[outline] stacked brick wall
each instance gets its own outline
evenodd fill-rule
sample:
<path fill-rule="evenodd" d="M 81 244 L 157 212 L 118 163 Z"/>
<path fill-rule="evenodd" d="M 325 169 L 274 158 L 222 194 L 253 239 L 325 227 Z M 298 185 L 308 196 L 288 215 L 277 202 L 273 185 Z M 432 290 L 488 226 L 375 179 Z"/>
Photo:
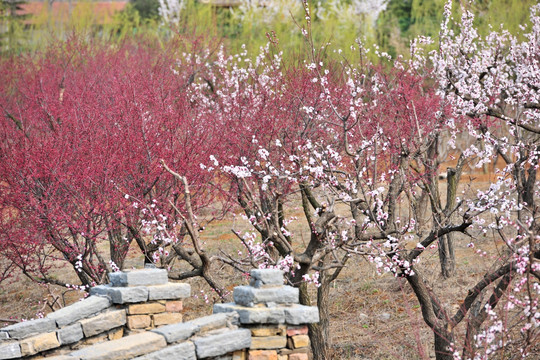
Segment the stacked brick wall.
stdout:
<path fill-rule="evenodd" d="M 319 321 L 317 308 L 298 305 L 298 289 L 283 285 L 283 273 L 277 270 L 252 270 L 250 285 L 236 287 L 233 294 L 235 303 L 215 304 L 213 315 L 182 323 L 183 299 L 190 295 L 189 284 L 169 283 L 166 270 L 144 269 L 110 274 L 111 284 L 93 287 L 88 298 L 52 313 L 43 318 L 16 324 L 0 329 L 0 359 L 23 359 L 90 360 L 96 359 L 179 360 L 211 359 L 230 360 L 307 360 L 309 352 L 309 339 L 307 335 L 307 324 Z"/>

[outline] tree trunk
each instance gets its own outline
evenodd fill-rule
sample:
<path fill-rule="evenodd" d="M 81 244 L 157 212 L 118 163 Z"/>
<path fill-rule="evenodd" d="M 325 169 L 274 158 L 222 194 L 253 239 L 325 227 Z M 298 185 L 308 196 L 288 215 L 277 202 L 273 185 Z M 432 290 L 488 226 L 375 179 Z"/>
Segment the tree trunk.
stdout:
<path fill-rule="evenodd" d="M 451 343 L 453 343 L 453 334 L 449 332 L 443 328 L 436 328 L 433 330 L 434 332 L 435 341 L 434 346 L 435 350 L 436 360 L 453 360 L 453 352 L 451 348 Z"/>
<path fill-rule="evenodd" d="M 449 278 L 455 275 L 456 269 L 455 262 L 454 245 L 453 234 L 450 233 L 446 235 L 439 239 L 439 254 L 441 269 L 442 276 L 445 278 Z"/>
<path fill-rule="evenodd" d="M 321 276 L 321 285 L 317 291 L 317 304 L 320 319 L 319 323 L 308 325 L 309 329 L 309 334 L 313 356 L 313 360 L 328 360 L 329 358 L 328 352 L 329 346 L 328 342 L 329 326 L 329 315 L 328 313 L 330 284 L 324 280 L 323 274 Z M 307 291 L 307 283 L 302 283 L 300 287 L 300 303 L 304 305 L 312 305 Z"/>

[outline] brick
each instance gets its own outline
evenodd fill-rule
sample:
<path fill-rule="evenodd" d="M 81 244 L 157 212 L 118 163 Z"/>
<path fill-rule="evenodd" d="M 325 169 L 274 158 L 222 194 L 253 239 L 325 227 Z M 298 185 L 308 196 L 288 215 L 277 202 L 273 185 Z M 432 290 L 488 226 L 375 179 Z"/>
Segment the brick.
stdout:
<path fill-rule="evenodd" d="M 186 298 L 190 297 L 191 293 L 191 288 L 189 284 L 185 283 L 169 283 L 162 285 L 148 286 L 149 300 L 159 300 L 163 299 L 165 300 Z"/>
<path fill-rule="evenodd" d="M 18 323 L 2 328 L 2 332 L 7 332 L 10 338 L 15 339 L 22 339 L 34 335 L 46 332 L 50 332 L 56 330 L 56 322 L 48 318 L 40 318 L 42 319 L 37 319 Z"/>
<path fill-rule="evenodd" d="M 56 332 L 47 333 L 38 335 L 28 338 L 24 339 L 19 342 L 21 350 L 23 356 L 33 355 L 37 353 L 59 347 L 60 344 L 57 338 Z"/>
<path fill-rule="evenodd" d="M 132 335 L 120 339 L 98 344 L 78 350 L 70 354 L 72 356 L 81 360 L 106 360 L 129 359 L 155 351 L 162 349 L 166 346 L 166 341 L 162 336 L 151 332 L 146 332 L 138 334 Z"/>
<path fill-rule="evenodd" d="M 282 355 L 288 355 L 298 353 L 303 353 L 308 354 L 310 350 L 309 348 L 305 348 L 293 349 L 286 348 L 278 350 L 278 353 Z"/>
<path fill-rule="evenodd" d="M 150 303 L 128 305 L 128 314 L 132 315 L 149 314 L 161 313 L 165 311 L 165 305 L 157 302 L 148 302 Z"/>
<path fill-rule="evenodd" d="M 247 355 L 246 351 L 242 350 L 238 351 L 235 351 L 232 356 L 232 359 L 235 360 L 247 360 Z"/>
<path fill-rule="evenodd" d="M 124 329 L 123 327 L 119 327 L 119 328 L 109 331 L 108 335 L 108 339 L 111 340 L 116 340 L 122 338 L 124 334 Z"/>
<path fill-rule="evenodd" d="M 168 312 L 172 313 L 173 312 L 181 312 L 183 309 L 183 302 L 178 300 L 176 301 L 167 301 L 165 305 L 165 311 Z"/>
<path fill-rule="evenodd" d="M 124 287 L 139 286 L 160 285 L 168 283 L 168 275 L 167 270 L 163 269 L 138 269 L 136 270 L 128 270 L 120 272 L 109 273 L 109 278 L 113 287 Z"/>
<path fill-rule="evenodd" d="M 70 324 L 95 314 L 107 308 L 111 305 L 111 301 L 108 297 L 94 296 L 89 296 L 89 297 L 47 315 L 47 318 L 55 320 L 57 325 L 60 327 Z"/>
<path fill-rule="evenodd" d="M 147 288 L 142 286 L 136 287 L 113 287 L 109 284 L 107 285 L 101 285 L 94 287 L 90 289 L 90 294 L 95 295 L 106 296 L 110 298 L 114 304 L 136 303 L 141 302 L 146 302 L 149 297 L 149 292 Z"/>
<path fill-rule="evenodd" d="M 260 303 L 291 304 L 299 302 L 299 289 L 289 286 L 283 286 L 264 288 L 256 288 L 249 286 L 238 286 L 234 288 L 233 295 L 234 301 L 237 305 L 241 305 L 250 307 Z"/>
<path fill-rule="evenodd" d="M 274 349 L 285 348 L 287 345 L 287 336 L 269 336 L 267 337 L 252 337 L 252 340 L 250 349 Z"/>
<path fill-rule="evenodd" d="M 250 350 L 249 353 L 249 360 L 278 360 L 278 355 L 276 351 L 274 350 Z"/>
<path fill-rule="evenodd" d="M 296 350 L 296 348 L 308 347 L 309 345 L 309 336 L 307 335 L 296 335 L 291 337 L 293 345 L 293 346 Z"/>
<path fill-rule="evenodd" d="M 250 328 L 251 332 L 252 332 L 252 336 L 260 337 L 263 336 L 284 336 L 286 332 L 286 328 L 282 325 L 277 325 L 279 326 L 267 327 L 254 327 Z"/>
<path fill-rule="evenodd" d="M 127 327 L 130 329 L 142 329 L 150 327 L 152 322 L 150 315 L 131 315 L 127 316 Z"/>
<path fill-rule="evenodd" d="M 177 323 L 181 323 L 182 321 L 183 315 L 180 313 L 160 313 L 162 314 L 158 314 L 152 315 L 153 321 L 153 326 L 156 326 L 154 327 L 165 325 Z"/>
<path fill-rule="evenodd" d="M 287 336 L 302 335 L 307 335 L 309 331 L 308 326 L 306 325 L 302 326 L 291 326 L 287 327 Z"/>
<path fill-rule="evenodd" d="M 58 330 L 57 331 L 57 336 L 59 341 L 61 345 L 71 344 L 76 342 L 80 340 L 84 337 L 83 331 L 80 323 L 76 323 L 71 325 L 70 325 Z"/>
<path fill-rule="evenodd" d="M 291 360 L 309 360 L 309 357 L 307 353 L 294 353 L 289 355 L 288 354 L 288 359 Z"/>
<path fill-rule="evenodd" d="M 82 340 L 82 345 L 86 346 L 101 343 L 108 341 L 108 334 L 106 333 L 98 335 Z"/>
<path fill-rule="evenodd" d="M 219 331 L 210 333 L 205 336 L 194 338 L 193 341 L 195 345 L 198 358 L 214 357 L 230 353 L 239 350 L 249 348 L 251 344 L 251 332 L 247 329 L 238 329 L 236 330 L 224 329 Z"/>
<path fill-rule="evenodd" d="M 0 344 L 0 358 L 1 360 L 8 359 L 12 359 L 19 358 L 22 356 L 21 349 L 19 343 L 15 342 L 16 343 L 8 343 Z"/>
<path fill-rule="evenodd" d="M 85 335 L 87 337 L 93 336 L 112 329 L 126 324 L 126 315 L 125 310 L 113 310 L 98 315 L 89 319 L 81 320 L 81 324 Z"/>

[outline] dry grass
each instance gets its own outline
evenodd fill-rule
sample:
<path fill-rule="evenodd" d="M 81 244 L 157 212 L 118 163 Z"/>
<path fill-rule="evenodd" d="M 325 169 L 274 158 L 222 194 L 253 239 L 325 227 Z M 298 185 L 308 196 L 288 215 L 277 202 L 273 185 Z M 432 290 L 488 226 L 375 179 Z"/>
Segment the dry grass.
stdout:
<path fill-rule="evenodd" d="M 417 300 L 404 280 L 376 273 L 373 266 L 360 258 L 350 260 L 331 290 L 331 342 L 333 359 L 421 359 L 434 358 L 432 332 L 423 322 Z M 437 250 L 433 249 L 424 254 L 418 268 L 427 278 L 434 292 L 441 295 L 441 300 L 446 307 L 456 309 L 470 287 L 475 284 L 493 262 L 492 257 L 479 257 L 467 247 L 468 239 L 462 236 L 457 242 L 457 276 L 448 280 L 443 280 L 440 275 Z M 10 281 L 3 283 L 0 292 L 0 319 L 14 318 L 18 319 L 35 317 L 37 312 L 51 310 L 43 306 L 44 300 L 50 302 L 52 296 L 60 296 L 66 290 L 51 286 L 37 285 L 19 275 Z M 210 251 L 223 250 L 232 254 L 241 248 L 240 244 L 230 230 L 233 226 L 239 230 L 245 225 L 236 217 L 209 224 L 203 234 L 206 248 Z M 212 303 L 219 300 L 201 279 L 189 279 L 193 296 L 185 302 L 185 320 L 212 313 Z M 245 283 L 245 278 L 228 267 L 216 267 L 216 271 L 230 290 L 236 285 Z M 497 257 L 500 245 L 487 238 L 476 245 L 493 257 Z M 309 233 L 299 220 L 291 229 L 296 235 L 299 247 Z M 126 268 L 141 267 L 143 259 L 134 249 L 129 255 Z M 54 270 L 70 281 L 77 281 L 72 269 L 65 267 Z M 65 302 L 70 304 L 83 294 L 73 291 L 65 293 Z M 474 176 L 478 186 L 480 180 L 488 180 L 489 176 Z M 203 300 L 204 294 L 208 294 L 208 303 Z M 300 209 L 296 209 L 294 215 L 300 215 Z M 464 183 L 469 179 L 465 174 Z M 310 290 L 315 293 L 313 285 Z"/>

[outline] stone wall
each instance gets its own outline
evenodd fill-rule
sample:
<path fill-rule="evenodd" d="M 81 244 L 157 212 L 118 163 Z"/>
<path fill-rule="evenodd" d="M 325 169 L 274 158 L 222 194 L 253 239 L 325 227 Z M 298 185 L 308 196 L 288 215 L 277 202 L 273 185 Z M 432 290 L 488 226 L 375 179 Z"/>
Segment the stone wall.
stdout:
<path fill-rule="evenodd" d="M 252 270 L 250 285 L 236 287 L 233 293 L 234 303 L 214 304 L 214 314 L 182 323 L 182 300 L 190 295 L 190 285 L 181 283 L 169 283 L 166 271 L 159 268 L 110 273 L 111 284 L 94 287 L 90 291 L 90 297 L 48 315 L 44 318 L 19 323 L 0 329 L 0 359 L 95 359 L 182 360 L 202 359 L 243 360 L 307 360 L 309 355 L 309 339 L 307 335 L 307 324 L 319 321 L 317 307 L 309 307 L 298 304 L 298 289 L 283 285 L 283 273 L 278 270 Z"/>

